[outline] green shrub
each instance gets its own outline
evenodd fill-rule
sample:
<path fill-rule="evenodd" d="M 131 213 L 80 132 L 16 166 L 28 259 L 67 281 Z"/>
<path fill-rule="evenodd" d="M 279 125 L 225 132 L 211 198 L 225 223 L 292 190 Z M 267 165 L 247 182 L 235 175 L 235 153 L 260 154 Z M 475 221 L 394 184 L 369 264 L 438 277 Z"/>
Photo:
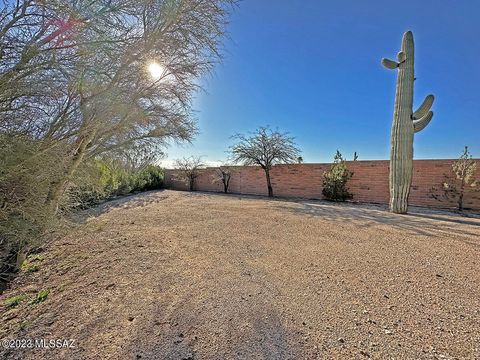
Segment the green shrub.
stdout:
<path fill-rule="evenodd" d="M 341 153 L 337 150 L 337 152 L 334 158 L 334 161 L 330 169 L 323 174 L 323 186 L 322 193 L 326 199 L 334 201 L 344 201 L 348 199 L 352 198 L 352 194 L 348 190 L 347 183 L 349 179 L 353 176 L 353 172 L 349 171 L 347 168 L 345 160 L 342 157 Z"/>
<path fill-rule="evenodd" d="M 164 178 L 163 170 L 158 166 L 152 165 L 148 165 L 140 170 L 132 170 L 118 169 L 111 173 L 112 179 L 107 179 L 107 188 L 111 195 L 123 195 L 134 192 L 158 189 L 162 188 L 163 184 L 163 176 Z"/>
<path fill-rule="evenodd" d="M 83 169 L 84 176 L 78 178 L 76 183 L 68 189 L 66 203 L 73 209 L 77 208 L 84 209 L 95 205 L 106 199 L 116 196 L 124 195 L 135 192 L 158 189 L 162 188 L 164 175 L 162 168 L 154 165 L 147 165 L 139 169 L 130 169 L 119 161 L 107 161 L 99 159 L 95 159 Z"/>
<path fill-rule="evenodd" d="M 141 170 L 138 175 L 137 186 L 137 191 L 145 191 L 159 189 L 163 187 L 164 174 L 162 169 L 158 166 L 148 165 L 145 169 Z"/>

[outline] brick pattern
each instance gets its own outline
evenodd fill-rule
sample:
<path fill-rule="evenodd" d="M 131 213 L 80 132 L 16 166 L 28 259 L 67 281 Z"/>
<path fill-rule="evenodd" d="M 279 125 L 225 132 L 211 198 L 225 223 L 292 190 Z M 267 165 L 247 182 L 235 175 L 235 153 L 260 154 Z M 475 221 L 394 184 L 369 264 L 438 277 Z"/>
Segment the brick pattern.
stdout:
<path fill-rule="evenodd" d="M 413 205 L 443 208 L 452 208 L 456 206 L 455 199 L 446 199 L 440 189 L 441 185 L 447 178 L 449 182 L 454 182 L 454 176 L 452 172 L 452 164 L 454 160 L 414 160 L 414 170 L 412 186 L 409 199 L 409 204 Z M 292 165 L 278 165 L 273 167 L 271 171 L 271 177 L 274 195 L 284 197 L 295 197 L 311 199 L 322 199 L 322 175 L 332 165 L 328 164 L 294 164 Z M 389 200 L 388 178 L 389 170 L 389 161 L 385 160 L 377 161 L 354 161 L 347 162 L 347 167 L 355 173 L 349 183 L 349 188 L 354 201 L 387 204 Z M 228 192 L 242 194 L 267 195 L 266 179 L 263 171 L 260 167 L 250 166 L 235 166 L 233 171 Z M 215 168 L 203 169 L 201 174 L 196 181 L 195 189 L 202 191 L 223 192 L 223 186 L 221 182 L 216 183 L 212 182 Z M 468 189 L 464 197 L 464 207 L 480 211 L 480 190 Z M 175 170 L 166 170 L 165 183 L 168 188 L 179 190 L 188 190 L 188 186 L 182 182 L 175 180 Z M 480 159 L 476 159 L 477 167 L 480 172 Z M 437 195 L 437 200 L 431 195 Z"/>

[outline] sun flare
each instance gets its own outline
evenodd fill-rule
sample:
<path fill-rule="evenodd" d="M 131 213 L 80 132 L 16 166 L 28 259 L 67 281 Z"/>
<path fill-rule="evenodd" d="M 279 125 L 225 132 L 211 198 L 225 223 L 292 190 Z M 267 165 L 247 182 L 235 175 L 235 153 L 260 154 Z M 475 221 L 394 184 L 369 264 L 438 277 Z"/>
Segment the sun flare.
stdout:
<path fill-rule="evenodd" d="M 163 66 L 156 62 L 151 62 L 148 66 L 148 70 L 151 76 L 154 80 L 158 80 L 164 75 L 165 69 Z"/>

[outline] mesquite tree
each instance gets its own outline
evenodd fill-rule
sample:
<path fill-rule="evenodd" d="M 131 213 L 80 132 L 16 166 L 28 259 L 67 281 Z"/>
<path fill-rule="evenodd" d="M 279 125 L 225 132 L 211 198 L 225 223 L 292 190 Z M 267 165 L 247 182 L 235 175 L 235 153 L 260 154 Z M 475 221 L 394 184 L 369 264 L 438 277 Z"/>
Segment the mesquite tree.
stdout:
<path fill-rule="evenodd" d="M 45 201 L 55 209 L 67 185 L 84 162 L 97 156 L 136 146 L 144 146 L 155 152 L 170 141 L 190 141 L 196 133 L 196 126 L 191 114 L 192 96 L 198 88 L 198 78 L 212 70 L 214 64 L 220 59 L 219 48 L 228 16 L 233 0 L 200 0 L 166 1 L 109 0 L 89 1 L 82 0 L 46 1 L 21 0 L 7 3 L 0 13 L 0 131 L 27 136 L 43 142 L 39 152 L 62 143 L 62 168 L 52 182 Z M 156 73 L 149 72 L 153 63 L 157 69 Z"/>
<path fill-rule="evenodd" d="M 55 220 L 51 215 L 69 201 L 68 192 L 95 159 L 126 154 L 129 150 L 142 148 L 151 154 L 160 154 L 165 146 L 172 142 L 190 141 L 196 135 L 196 122 L 192 114 L 192 99 L 199 86 L 199 77 L 209 73 L 221 58 L 219 51 L 229 13 L 235 0 L 96 0 L 14 0 L 0 0 L 0 249 L 0 273 L 4 253 L 18 251 L 26 244 L 50 232 L 43 229 Z"/>
<path fill-rule="evenodd" d="M 260 127 L 253 133 L 248 136 L 240 134 L 232 136 L 238 142 L 230 147 L 230 152 L 233 163 L 241 163 L 244 165 L 255 165 L 259 166 L 264 170 L 267 182 L 268 196 L 273 198 L 273 189 L 271 184 L 270 171 L 273 165 L 278 164 L 292 164 L 297 162 L 300 155 L 300 151 L 295 144 L 294 139 L 286 133 L 282 133 L 277 130 L 275 131 L 265 127 Z"/>
<path fill-rule="evenodd" d="M 194 190 L 196 178 L 200 175 L 200 172 L 205 166 L 200 157 L 190 156 L 192 157 L 185 157 L 181 159 L 176 159 L 174 167 L 176 171 L 174 177 L 175 180 L 181 181 L 185 183 L 189 186 L 189 190 L 192 191 Z"/>

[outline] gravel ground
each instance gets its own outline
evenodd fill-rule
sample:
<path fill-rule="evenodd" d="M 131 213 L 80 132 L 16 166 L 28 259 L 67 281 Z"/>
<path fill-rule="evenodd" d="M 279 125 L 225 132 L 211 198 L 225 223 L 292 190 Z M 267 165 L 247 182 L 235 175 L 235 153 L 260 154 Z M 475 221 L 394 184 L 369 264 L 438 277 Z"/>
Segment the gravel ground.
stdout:
<path fill-rule="evenodd" d="M 393 215 L 380 207 L 310 201 L 288 201 L 230 195 L 158 191 L 108 203 L 76 225 L 70 234 L 51 243 L 39 262 L 39 271 L 22 273 L 0 299 L 3 305 L 6 298 L 25 293 L 29 297 L 13 308 L 2 307 L 0 338 L 75 339 L 74 348 L 0 350 L 6 359 L 394 359 L 480 359 L 480 219 L 416 209 L 412 215 Z M 51 291 L 45 301 L 33 305 L 32 299 L 41 288 Z"/>

